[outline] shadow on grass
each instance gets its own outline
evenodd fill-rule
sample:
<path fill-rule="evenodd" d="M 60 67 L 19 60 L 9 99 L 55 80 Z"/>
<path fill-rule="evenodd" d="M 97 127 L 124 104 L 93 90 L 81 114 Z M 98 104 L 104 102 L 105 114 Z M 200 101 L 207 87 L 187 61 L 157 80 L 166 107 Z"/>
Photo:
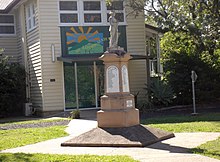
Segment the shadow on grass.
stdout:
<path fill-rule="evenodd" d="M 158 124 L 171 123 L 175 123 L 192 122 L 197 122 L 214 121 L 220 121 L 220 113 L 209 113 L 205 114 L 200 114 L 195 116 L 189 115 L 179 115 L 165 116 L 150 118 L 141 120 L 141 123 L 144 124 Z"/>
<path fill-rule="evenodd" d="M 7 123 L 10 124 L 8 123 L 14 124 L 12 123 L 22 122 L 28 121 L 32 120 L 30 121 L 34 120 L 45 119 L 41 117 L 28 117 L 22 116 L 20 117 L 6 118 L 0 118 L 0 124 L 4 124 Z"/>
<path fill-rule="evenodd" d="M 190 150 L 191 153 L 200 154 L 211 157 L 219 157 L 218 159 L 220 159 L 220 154 L 220 153 L 212 152 L 208 151 L 210 150 L 198 148 L 194 148 Z"/>
<path fill-rule="evenodd" d="M 5 154 L 0 154 L 0 161 L 3 162 L 15 161 L 18 162 L 27 162 L 34 161 L 30 159 L 34 156 L 32 154 L 18 153 L 13 154 L 7 153 Z"/>

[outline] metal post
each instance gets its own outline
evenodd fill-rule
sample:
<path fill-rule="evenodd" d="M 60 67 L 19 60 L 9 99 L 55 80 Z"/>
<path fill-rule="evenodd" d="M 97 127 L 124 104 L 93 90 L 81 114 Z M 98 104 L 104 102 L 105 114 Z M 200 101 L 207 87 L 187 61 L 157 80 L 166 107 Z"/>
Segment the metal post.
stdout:
<path fill-rule="evenodd" d="M 194 110 L 193 114 L 196 114 L 196 110 L 195 99 L 195 85 L 194 87 L 195 81 L 192 81 L 192 88 L 193 102 L 193 110 Z"/>
<path fill-rule="evenodd" d="M 75 77 L 75 85 L 76 99 L 76 104 L 78 110 L 79 108 L 79 103 L 78 90 L 78 85 L 77 72 L 77 64 L 75 61 L 74 63 Z"/>
<path fill-rule="evenodd" d="M 197 77 L 196 73 L 194 72 L 196 71 L 191 71 L 192 86 L 192 91 L 193 99 L 192 97 L 193 101 L 193 111 L 192 115 L 196 115 L 197 114 L 196 110 L 195 97 L 195 84 Z"/>
<path fill-rule="evenodd" d="M 97 72 L 96 67 L 96 63 L 94 60 L 93 64 L 94 70 L 94 76 L 95 90 L 95 96 L 96 106 L 97 109 L 98 105 L 98 93 L 97 90 L 98 92 L 97 83 L 97 73 L 96 75 Z"/>

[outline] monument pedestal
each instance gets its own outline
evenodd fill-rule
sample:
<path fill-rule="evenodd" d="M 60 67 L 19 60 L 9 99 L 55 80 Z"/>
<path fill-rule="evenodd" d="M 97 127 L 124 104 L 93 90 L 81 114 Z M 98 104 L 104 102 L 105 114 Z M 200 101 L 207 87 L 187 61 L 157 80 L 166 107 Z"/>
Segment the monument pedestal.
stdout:
<path fill-rule="evenodd" d="M 131 58 L 130 54 L 127 53 L 119 56 L 118 54 L 112 53 L 106 53 L 102 55 L 100 59 L 104 61 L 105 67 L 105 95 L 101 97 L 101 110 L 97 112 L 97 115 L 98 127 L 107 128 L 129 127 L 131 126 L 138 125 L 139 123 L 139 110 L 135 108 L 134 101 L 134 96 L 130 94 L 128 75 L 128 69 L 127 71 L 128 62 Z"/>

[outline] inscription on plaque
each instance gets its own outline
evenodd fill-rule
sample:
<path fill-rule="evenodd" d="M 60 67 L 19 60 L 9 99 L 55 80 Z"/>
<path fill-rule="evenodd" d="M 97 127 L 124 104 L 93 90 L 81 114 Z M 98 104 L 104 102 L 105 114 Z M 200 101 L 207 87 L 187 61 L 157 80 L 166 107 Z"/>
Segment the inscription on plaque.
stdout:
<path fill-rule="evenodd" d="M 122 69 L 122 82 L 123 92 L 129 92 L 129 86 L 128 75 L 128 71 L 126 66 L 124 65 L 123 64 L 121 71 Z"/>
<path fill-rule="evenodd" d="M 107 73 L 106 71 L 107 77 L 106 76 L 107 82 L 107 92 L 110 93 L 117 92 L 121 91 L 119 89 L 119 71 L 117 67 L 115 66 L 109 66 L 107 69 Z"/>
<path fill-rule="evenodd" d="M 133 107 L 133 103 L 132 100 L 127 100 L 126 102 L 126 106 L 129 107 Z"/>

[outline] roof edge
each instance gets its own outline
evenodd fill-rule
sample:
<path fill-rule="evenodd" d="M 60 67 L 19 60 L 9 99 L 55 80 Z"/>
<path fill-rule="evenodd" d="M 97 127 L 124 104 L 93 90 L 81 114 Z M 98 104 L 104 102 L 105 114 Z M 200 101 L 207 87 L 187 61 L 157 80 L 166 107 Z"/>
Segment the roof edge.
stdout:
<path fill-rule="evenodd" d="M 161 33 L 165 33 L 166 32 L 162 29 L 148 24 L 145 24 L 145 28 L 148 28 L 156 31 Z"/>
<path fill-rule="evenodd" d="M 17 5 L 20 1 L 21 0 L 13 0 L 4 10 L 0 10 L 0 13 L 7 13 L 11 11 L 13 7 Z"/>

